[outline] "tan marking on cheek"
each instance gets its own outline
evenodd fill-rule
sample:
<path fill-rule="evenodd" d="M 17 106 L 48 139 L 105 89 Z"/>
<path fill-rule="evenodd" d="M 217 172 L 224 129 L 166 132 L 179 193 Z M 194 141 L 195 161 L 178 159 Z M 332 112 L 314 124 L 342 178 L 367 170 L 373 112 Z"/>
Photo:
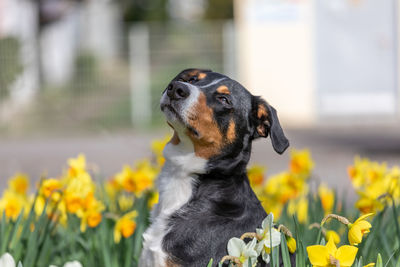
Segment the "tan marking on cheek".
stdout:
<path fill-rule="evenodd" d="M 229 124 L 227 132 L 226 137 L 229 143 L 233 143 L 233 142 L 236 138 L 236 127 L 235 123 L 233 119 L 231 119 Z"/>
<path fill-rule="evenodd" d="M 257 113 L 257 117 L 260 119 L 262 118 L 266 118 L 268 115 L 266 108 L 264 105 L 260 104 L 258 107 Z"/>
<path fill-rule="evenodd" d="M 198 76 L 199 81 L 200 80 L 204 79 L 207 75 L 206 73 L 199 73 Z"/>
<path fill-rule="evenodd" d="M 175 130 L 173 136 L 169 142 L 174 145 L 178 145 L 180 142 L 179 136 L 178 135 L 176 131 Z"/>
<path fill-rule="evenodd" d="M 195 154 L 200 157 L 207 159 L 220 153 L 222 148 L 223 142 L 223 136 L 217 124 L 214 119 L 213 114 L 213 110 L 207 105 L 206 101 L 206 97 L 204 93 L 200 93 L 197 104 L 194 106 L 190 112 L 196 116 L 190 116 L 188 120 L 190 126 L 198 132 L 199 136 L 197 136 L 192 132 L 188 130 L 186 134 L 188 135 L 192 142 L 194 146 Z M 192 117 L 195 119 L 190 119 Z"/>
<path fill-rule="evenodd" d="M 221 87 L 220 85 L 217 89 L 217 92 L 221 94 L 230 94 L 230 92 L 227 86 L 223 85 Z"/>

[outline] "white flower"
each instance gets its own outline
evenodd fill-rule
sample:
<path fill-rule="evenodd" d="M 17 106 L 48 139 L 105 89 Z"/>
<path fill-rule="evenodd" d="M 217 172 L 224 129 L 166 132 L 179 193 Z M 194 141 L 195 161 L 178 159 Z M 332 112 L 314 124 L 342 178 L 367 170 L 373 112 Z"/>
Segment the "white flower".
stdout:
<path fill-rule="evenodd" d="M 256 266 L 257 262 L 257 258 L 259 254 L 257 252 L 255 249 L 257 242 L 255 238 L 250 242 L 247 244 L 242 240 L 238 238 L 234 237 L 229 240 L 228 245 L 228 254 L 237 258 L 238 258 L 243 265 L 243 267 L 249 267 Z M 252 266 L 249 266 L 249 257 L 252 263 Z"/>
<path fill-rule="evenodd" d="M 14 258 L 8 253 L 4 253 L 0 258 L 0 267 L 16 267 L 16 264 Z M 18 267 L 22 267 L 22 265 L 20 261 L 18 264 Z"/>
<path fill-rule="evenodd" d="M 271 249 L 280 245 L 281 241 L 281 235 L 273 226 L 273 214 L 271 213 L 263 220 L 262 225 L 262 229 L 256 229 L 256 231 L 257 235 L 261 236 L 262 238 L 257 245 L 256 249 L 259 254 L 261 253 L 263 260 L 267 263 L 269 263 L 270 259 L 270 257 Z"/>
<path fill-rule="evenodd" d="M 78 261 L 70 261 L 72 262 L 67 262 L 62 266 L 65 267 L 83 267 L 81 263 Z M 48 266 L 51 267 L 56 267 L 58 266 L 52 265 Z"/>
<path fill-rule="evenodd" d="M 70 261 L 72 262 L 67 262 L 62 266 L 65 267 L 83 267 L 81 263 L 78 261 Z"/>

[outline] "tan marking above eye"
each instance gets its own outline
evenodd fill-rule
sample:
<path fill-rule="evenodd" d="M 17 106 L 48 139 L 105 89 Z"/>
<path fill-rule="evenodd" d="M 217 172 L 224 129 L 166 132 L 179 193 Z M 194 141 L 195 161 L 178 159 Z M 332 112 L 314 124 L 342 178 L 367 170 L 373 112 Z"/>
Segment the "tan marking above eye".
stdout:
<path fill-rule="evenodd" d="M 268 114 L 266 108 L 263 104 L 261 104 L 258 106 L 257 115 L 257 116 L 259 119 L 268 117 Z"/>
<path fill-rule="evenodd" d="M 199 73 L 198 76 L 199 81 L 200 80 L 204 79 L 207 75 L 206 73 Z"/>
<path fill-rule="evenodd" d="M 190 113 L 195 114 L 201 114 L 201 116 L 189 116 L 188 121 L 189 125 L 198 133 L 198 137 L 194 132 L 188 130 L 186 134 L 188 135 L 192 142 L 194 146 L 195 154 L 200 157 L 207 159 L 220 153 L 223 146 L 223 136 L 214 118 L 214 114 L 212 109 L 207 105 L 206 98 L 205 94 L 201 92 L 199 96 L 198 101 L 191 110 Z M 191 117 L 196 118 L 191 120 Z"/>
<path fill-rule="evenodd" d="M 218 87 L 216 91 L 221 94 L 230 94 L 230 92 L 227 86 L 226 85 L 222 85 Z"/>
<path fill-rule="evenodd" d="M 229 143 L 233 143 L 233 142 L 236 138 L 236 127 L 235 123 L 233 119 L 231 119 L 229 123 L 228 129 L 227 132 L 226 137 Z"/>

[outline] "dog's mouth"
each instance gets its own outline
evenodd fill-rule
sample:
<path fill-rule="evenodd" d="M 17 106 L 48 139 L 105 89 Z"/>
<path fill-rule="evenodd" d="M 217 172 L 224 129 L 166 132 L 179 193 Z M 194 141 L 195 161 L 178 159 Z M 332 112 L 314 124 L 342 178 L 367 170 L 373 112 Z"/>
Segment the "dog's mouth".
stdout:
<path fill-rule="evenodd" d="M 200 137 L 200 136 L 199 132 L 185 121 L 179 112 L 177 112 L 175 108 L 172 105 L 168 104 L 161 104 L 161 110 L 165 115 L 166 116 L 168 125 L 174 129 L 175 131 L 174 124 L 177 122 L 184 126 L 188 131 L 189 133 L 198 138 Z"/>

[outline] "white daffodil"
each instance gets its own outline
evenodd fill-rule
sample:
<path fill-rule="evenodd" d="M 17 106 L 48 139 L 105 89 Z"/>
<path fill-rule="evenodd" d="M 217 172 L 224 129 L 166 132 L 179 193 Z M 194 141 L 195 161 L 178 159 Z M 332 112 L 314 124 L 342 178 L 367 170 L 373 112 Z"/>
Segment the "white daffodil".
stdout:
<path fill-rule="evenodd" d="M 80 262 L 75 260 L 75 261 L 66 262 L 63 266 L 64 267 L 83 267 L 81 263 Z M 54 265 L 53 265 L 48 266 L 51 267 L 58 267 Z"/>
<path fill-rule="evenodd" d="M 257 242 L 256 238 L 255 238 L 250 242 L 247 244 L 242 240 L 238 238 L 234 237 L 229 240 L 227 248 L 228 250 L 229 255 L 235 257 L 239 260 L 243 267 L 251 267 L 256 266 L 257 262 L 257 258 L 259 254 L 257 252 L 255 249 Z M 249 259 L 251 260 L 252 266 L 249 265 Z"/>
<path fill-rule="evenodd" d="M 73 261 L 65 263 L 63 267 L 82 267 L 82 264 L 78 261 Z"/>
<path fill-rule="evenodd" d="M 257 228 L 256 230 L 257 236 L 258 234 L 261 238 L 261 239 L 257 245 L 256 249 L 258 253 L 262 255 L 263 260 L 267 263 L 269 263 L 270 259 L 270 254 L 273 247 L 276 247 L 280 245 L 281 239 L 281 235 L 278 230 L 273 227 L 273 214 L 271 213 L 263 220 L 262 225 L 262 229 Z"/>
<path fill-rule="evenodd" d="M 14 259 L 9 253 L 4 253 L 0 258 L 0 267 L 22 267 L 21 261 L 20 263 L 19 261 L 17 266 Z"/>

